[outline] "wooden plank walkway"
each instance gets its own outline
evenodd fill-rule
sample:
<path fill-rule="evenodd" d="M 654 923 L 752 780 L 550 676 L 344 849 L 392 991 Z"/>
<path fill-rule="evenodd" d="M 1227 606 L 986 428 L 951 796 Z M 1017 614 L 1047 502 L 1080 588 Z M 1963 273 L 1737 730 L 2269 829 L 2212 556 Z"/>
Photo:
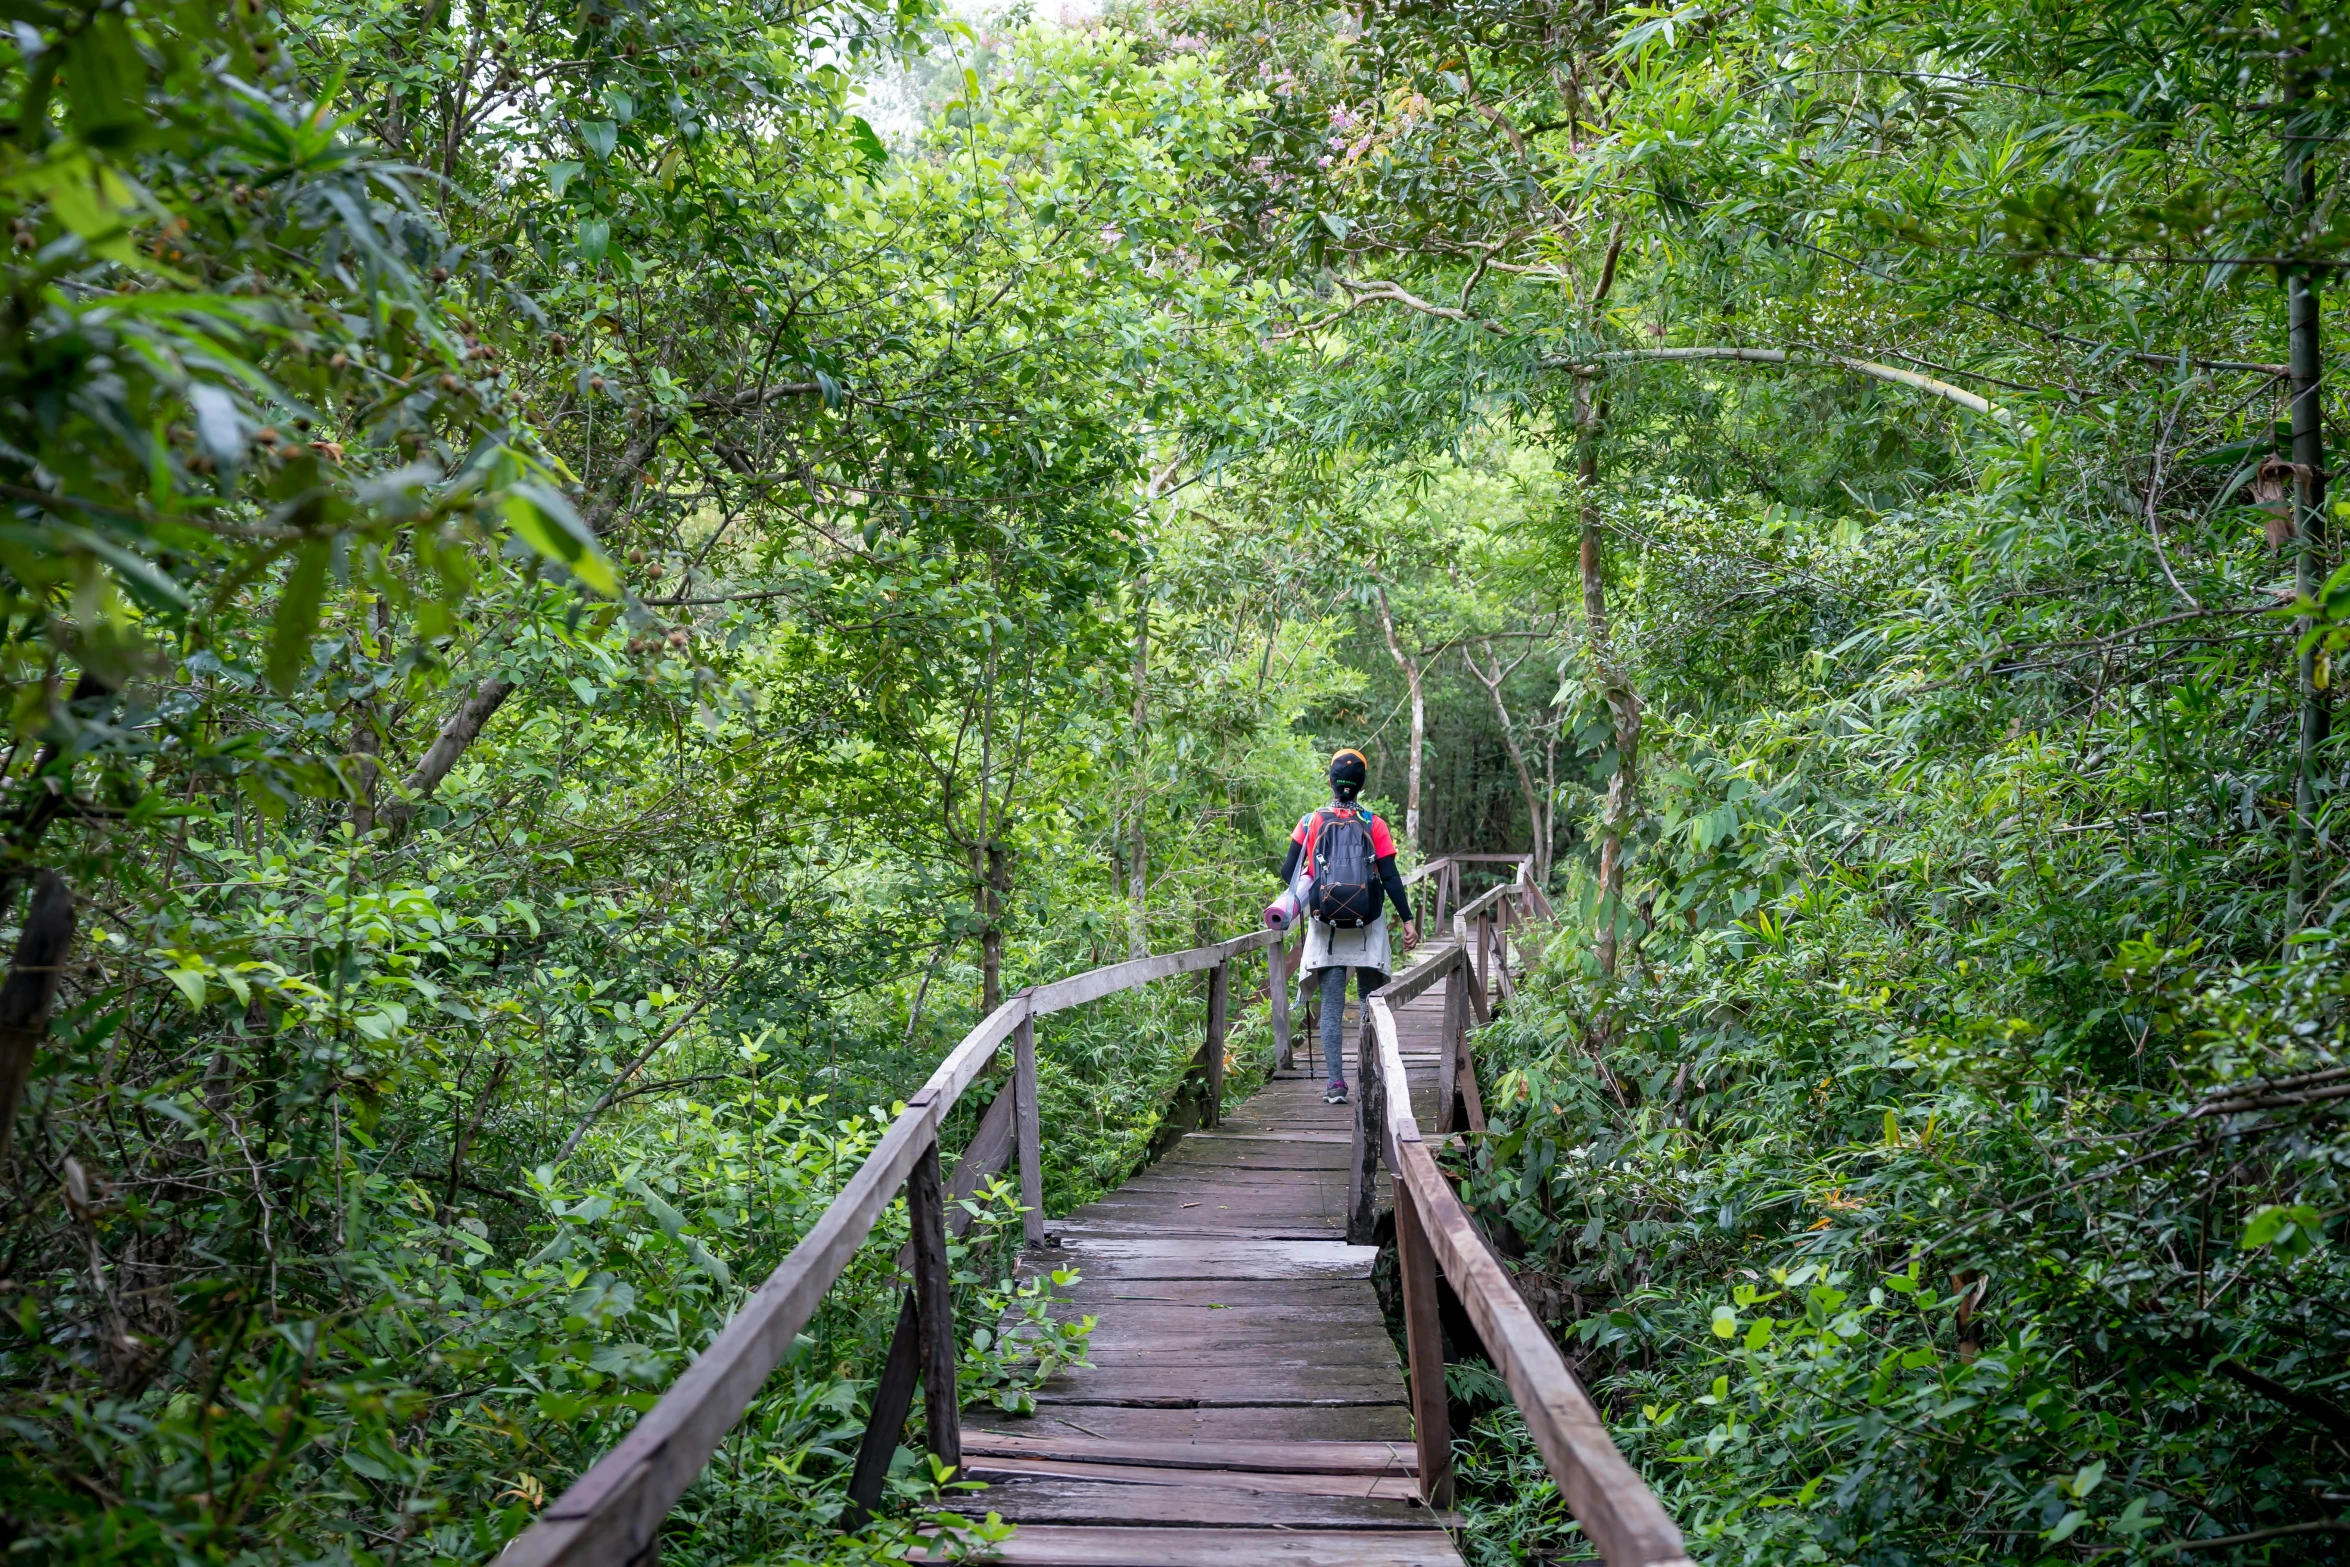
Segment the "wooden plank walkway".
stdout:
<path fill-rule="evenodd" d="M 1040 1390 L 1033 1419 L 969 1410 L 962 1439 L 967 1475 L 990 1484 L 967 1505 L 992 1508 L 1019 1526 L 1001 1559 L 1037 1567 L 1219 1567 L 1262 1561 L 1298 1567 L 1457 1567 L 1461 1560 L 1442 1520 L 1419 1501 L 1406 1381 L 1370 1278 L 1374 1248 L 1347 1246 L 1344 1235 L 1353 1107 L 1324 1105 L 1322 1072 L 1282 1073 L 1213 1129 L 1186 1135 L 1163 1161 L 1052 1226 L 1063 1257 L 1083 1270 L 1068 1309 L 1097 1316 L 1088 1368 L 1067 1373 Z M 1398 1013 L 1418 1111 L 1433 1125 L 1433 1081 L 1444 1006 L 1440 987 Z M 1359 1029 L 1349 1002 L 1349 1089 L 1360 1095 L 1351 1049 Z"/>

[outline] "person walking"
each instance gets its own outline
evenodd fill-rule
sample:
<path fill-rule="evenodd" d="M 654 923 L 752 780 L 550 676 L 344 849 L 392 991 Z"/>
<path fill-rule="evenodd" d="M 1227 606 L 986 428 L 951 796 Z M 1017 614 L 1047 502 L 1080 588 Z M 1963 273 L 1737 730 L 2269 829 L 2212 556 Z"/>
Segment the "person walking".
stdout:
<path fill-rule="evenodd" d="M 1350 748 L 1337 751 L 1328 767 L 1332 802 L 1300 819 L 1279 875 L 1298 897 L 1307 932 L 1301 964 L 1308 991 L 1320 984 L 1319 1034 L 1327 1069 L 1326 1103 L 1345 1104 L 1348 1092 L 1344 1068 L 1343 1013 L 1348 972 L 1354 972 L 1359 1000 L 1386 982 L 1392 963 L 1387 906 L 1400 918 L 1404 951 L 1410 951 L 1420 939 L 1406 889 L 1396 869 L 1394 840 L 1386 822 L 1357 802 L 1368 775 L 1363 753 Z"/>

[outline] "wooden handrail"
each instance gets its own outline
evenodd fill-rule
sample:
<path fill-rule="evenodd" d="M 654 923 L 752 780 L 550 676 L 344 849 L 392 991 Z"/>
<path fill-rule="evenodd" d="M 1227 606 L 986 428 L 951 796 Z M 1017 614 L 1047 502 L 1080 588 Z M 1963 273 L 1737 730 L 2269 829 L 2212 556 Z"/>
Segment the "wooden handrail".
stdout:
<path fill-rule="evenodd" d="M 1484 978 L 1465 938 L 1455 938 L 1426 947 L 1422 960 L 1373 993 L 1366 1003 L 1361 1049 L 1363 1089 L 1358 1112 L 1350 1227 L 1367 1230 L 1376 1159 L 1385 1162 L 1394 1178 L 1397 1240 L 1422 1487 L 1432 1507 L 1450 1504 L 1449 1416 L 1442 1391 L 1442 1330 L 1436 1316 L 1435 1274 L 1439 1270 L 1469 1314 L 1568 1505 L 1608 1567 L 1687 1567 L 1682 1534 L 1647 1485 L 1618 1452 L 1595 1406 L 1478 1231 L 1424 1142 L 1412 1105 L 1395 1009 L 1442 981 L 1447 985 L 1446 1032 L 1439 1075 L 1439 1132 L 1446 1131 L 1457 1086 L 1472 1103 L 1475 1083 L 1465 1052 L 1468 1019 L 1484 1012 Z M 1519 879 L 1475 900 L 1455 916 L 1456 932 L 1475 919 L 1482 933 L 1491 910 L 1512 899 L 1519 919 L 1549 909 L 1522 859 Z M 1494 968 L 1507 995 L 1507 949 Z"/>
<path fill-rule="evenodd" d="M 1208 1048 L 1202 1049 L 1211 1093 L 1222 1083 L 1221 1033 L 1226 967 L 1235 957 L 1276 946 L 1281 933 L 1266 929 L 1213 945 L 1108 966 L 1017 993 L 966 1034 L 913 1096 L 816 1223 L 711 1343 L 631 1429 L 505 1549 L 500 1567 L 626 1567 L 647 1559 L 663 1520 L 739 1420 L 902 1185 L 921 1172 L 923 1191 L 910 1194 L 925 1211 L 926 1231 L 915 1238 L 918 1265 L 932 1240 L 942 1248 L 947 1219 L 938 1200 L 937 1134 L 948 1113 L 1010 1038 L 1026 1043 L 1035 1018 L 1181 974 L 1212 971 Z M 1035 1150 L 1033 1050 L 1017 1050 L 1023 1099 L 1017 1142 L 1025 1155 Z M 952 1346 L 939 1351 L 941 1325 L 935 1309 L 922 1336 L 940 1364 L 951 1368 Z M 1013 1139 L 998 1125 L 986 1137 L 998 1166 Z M 969 1159 L 950 1187 L 961 1191 L 982 1172 Z M 953 1407 L 951 1391 L 930 1387 L 932 1409 Z M 1032 1165 L 1023 1171 L 1023 1192 L 1036 1191 Z M 936 1295 L 936 1279 L 922 1293 Z"/>

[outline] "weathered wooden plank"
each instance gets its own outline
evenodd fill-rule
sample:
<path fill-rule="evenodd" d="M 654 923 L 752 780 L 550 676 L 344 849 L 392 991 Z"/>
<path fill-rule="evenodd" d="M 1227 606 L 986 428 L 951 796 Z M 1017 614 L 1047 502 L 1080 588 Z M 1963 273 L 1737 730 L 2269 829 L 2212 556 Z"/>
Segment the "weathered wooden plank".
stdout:
<path fill-rule="evenodd" d="M 970 1031 L 944 1059 L 908 1104 L 928 1098 L 936 1103 L 942 1117 L 994 1059 L 996 1051 L 1022 1020 L 1030 1016 L 1029 992 L 1016 993 Z"/>
<path fill-rule="evenodd" d="M 1087 1463 L 1098 1462 L 1179 1470 L 1193 1469 L 1309 1474 L 1378 1475 L 1415 1473 L 1416 1453 L 1409 1443 L 1366 1441 L 1214 1441 L 1169 1444 L 1157 1442 L 1086 1438 L 1026 1437 L 988 1431 L 971 1433 L 966 1444 L 969 1453 L 998 1456 L 1026 1456 Z"/>
<path fill-rule="evenodd" d="M 1067 1299 L 1095 1310 L 1127 1302 L 1142 1302 L 1157 1306 L 1186 1305 L 1196 1307 L 1286 1306 L 1304 1312 L 1323 1310 L 1369 1313 L 1363 1320 L 1377 1321 L 1376 1298 L 1362 1281 L 1309 1279 L 1289 1281 L 1164 1279 L 1144 1281 L 1112 1281 L 1089 1277 L 1068 1288 Z"/>
<path fill-rule="evenodd" d="M 1264 929 L 1218 944 L 1175 953 L 1153 956 L 1099 968 L 1025 992 L 1036 1015 L 1058 1012 L 1162 979 L 1206 970 L 1279 941 L 1282 933 Z"/>
<path fill-rule="evenodd" d="M 1328 1278 L 1369 1278 L 1377 1248 L 1342 1243 L 1182 1239 L 1134 1240 L 1065 1236 L 1063 1249 L 1084 1268 L 1106 1279 L 1269 1280 Z"/>
<path fill-rule="evenodd" d="M 1241 1214 L 1210 1213 L 1204 1220 L 1198 1214 L 1156 1211 L 1124 1220 L 1113 1214 L 1098 1214 L 1078 1233 L 1110 1238 L 1139 1238 L 1157 1235 L 1190 1237 L 1227 1236 L 1237 1239 L 1343 1242 L 1344 1236 L 1333 1211 L 1331 1222 L 1320 1224 L 1273 1215 L 1252 1216 Z"/>
<path fill-rule="evenodd" d="M 1325 1403 L 1342 1404 L 1401 1401 L 1406 1395 L 1400 1371 L 1391 1355 L 1382 1362 L 1340 1366 L 1264 1366 L 1259 1375 L 1235 1379 L 1225 1368 L 1189 1362 L 1107 1362 L 1065 1372 L 1047 1381 L 1039 1395 L 1063 1402 L 1162 1404 L 1172 1407 L 1287 1407 Z"/>
<path fill-rule="evenodd" d="M 1242 1358 L 1309 1344 L 1333 1346 L 1326 1352 L 1333 1361 L 1395 1365 L 1397 1356 L 1391 1340 L 1365 1326 L 1361 1310 L 1288 1313 L 1280 1306 L 1233 1307 L 1220 1310 L 1171 1304 L 1154 1310 L 1151 1317 L 1163 1320 L 1163 1333 L 1146 1341 L 1133 1334 L 1106 1337 L 1097 1324 L 1095 1348 L 1090 1353 L 1100 1366 L 1140 1356 L 1143 1343 L 1166 1346 L 1170 1355 L 1190 1345 L 1203 1359 Z"/>
<path fill-rule="evenodd" d="M 1458 856 L 1446 856 L 1424 861 L 1413 869 L 1402 874 L 1401 880 L 1407 888 L 1434 874 L 1438 874 L 1455 862 Z"/>
<path fill-rule="evenodd" d="M 1029 1457 L 971 1456 L 968 1452 L 962 1477 L 992 1482 L 1000 1478 L 1047 1476 L 1090 1481 L 1098 1484 L 1163 1486 L 1189 1484 L 1284 1495 L 1368 1497 L 1411 1503 L 1420 1497 L 1417 1480 L 1400 1470 L 1380 1473 L 1270 1473 L 1224 1468 L 1184 1468 Z"/>
<path fill-rule="evenodd" d="M 1167 1443 L 1237 1440 L 1266 1442 L 1388 1440 L 1410 1444 L 1411 1434 L 1408 1405 L 1399 1404 L 1306 1408 L 1240 1408 L 1236 1407 L 1126 1408 L 1107 1406 L 1041 1410 L 1032 1422 L 995 1424 L 993 1430 L 1028 1434 L 1143 1439 Z"/>
<path fill-rule="evenodd" d="M 1122 1374 L 1104 1369 L 1048 1384 L 1033 1394 L 1038 1410 L 1113 1407 L 1132 1409 L 1332 1410 L 1360 1406 L 1379 1406 L 1408 1412 L 1406 1389 L 1398 1373 L 1389 1368 L 1383 1381 L 1345 1382 L 1299 1378 L 1293 1386 L 1249 1386 L 1214 1367 L 1188 1374 L 1138 1370 Z"/>
<path fill-rule="evenodd" d="M 1452 927 L 1456 935 L 1462 933 L 1466 925 L 1488 915 L 1503 900 L 1512 896 L 1517 890 L 1515 882 L 1505 882 L 1490 889 L 1456 909 L 1452 916 Z"/>
<path fill-rule="evenodd" d="M 1244 1341 L 1234 1341 L 1219 1323 L 1188 1332 L 1173 1324 L 1167 1332 L 1146 1338 L 1103 1338 L 1098 1332 L 1088 1352 L 1096 1370 L 1116 1372 L 1136 1369 L 1211 1368 L 1226 1376 L 1237 1367 L 1277 1378 L 1356 1374 L 1370 1366 L 1392 1375 L 1400 1368 L 1392 1342 L 1384 1337 L 1256 1334 Z"/>
<path fill-rule="evenodd" d="M 1415 1529 L 1313 1530 L 1112 1527 L 1069 1525 L 1036 1525 L 1020 1528 L 993 1559 L 1014 1567 L 1236 1567 L 1240 1564 L 1276 1564 L 1280 1567 L 1459 1567 L 1461 1560 L 1447 1533 L 1431 1525 Z"/>
<path fill-rule="evenodd" d="M 1390 1006 L 1415 999 L 1445 976 L 1464 942 L 1432 942 L 1421 948 L 1417 961 L 1391 979 L 1373 995 L 1385 998 Z"/>
<path fill-rule="evenodd" d="M 1230 1335 L 1234 1345 L 1244 1344 L 1263 1325 L 1291 1321 L 1298 1340 L 1342 1341 L 1349 1344 L 1380 1342 L 1392 1345 L 1370 1311 L 1376 1300 L 1323 1303 L 1302 1302 L 1214 1303 L 1150 1302 L 1148 1312 L 1125 1311 L 1126 1301 L 1069 1301 L 1071 1314 L 1090 1312 L 1097 1317 L 1096 1338 L 1104 1345 L 1132 1341 L 1147 1328 L 1118 1328 L 1109 1323 L 1109 1316 L 1128 1315 L 1141 1322 L 1164 1325 L 1163 1341 L 1180 1342 L 1190 1338 Z"/>
<path fill-rule="evenodd" d="M 1376 1053 L 1375 1067 L 1379 1075 L 1377 1102 L 1382 1116 L 1377 1129 L 1382 1133 L 1379 1152 L 1383 1161 L 1392 1167 L 1397 1143 L 1404 1140 L 1417 1140 L 1419 1135 L 1411 1100 L 1410 1081 L 1397 1048 L 1397 1028 L 1392 1012 L 1380 994 L 1374 994 L 1368 1005 L 1372 1024 L 1365 1041 Z"/>
<path fill-rule="evenodd" d="M 1250 1146 L 1292 1144 L 1307 1146 L 1344 1145 L 1349 1141 L 1344 1132 L 1331 1130 L 1251 1131 L 1234 1129 L 1239 1118 L 1237 1114 L 1223 1129 L 1211 1132 L 1196 1132 L 1188 1134 L 1176 1145 L 1176 1152 L 1195 1145 L 1220 1146 L 1231 1144 Z"/>
<path fill-rule="evenodd" d="M 1163 1163 L 1170 1172 L 1206 1168 L 1253 1172 L 1283 1171 L 1316 1173 L 1345 1171 L 1347 1154 L 1346 1144 L 1317 1146 L 1300 1145 L 1297 1149 L 1245 1153 L 1224 1149 L 1202 1149 L 1185 1156 L 1179 1149 Z"/>
<path fill-rule="evenodd" d="M 1203 1526 L 1221 1529 L 1248 1527 L 1358 1529 L 1428 1528 L 1427 1510 L 1410 1500 L 1300 1492 L 1279 1493 L 1205 1484 L 1126 1486 L 1048 1475 L 991 1477 L 987 1491 L 970 1500 L 1023 1527 L 1052 1524 L 1094 1524 Z"/>

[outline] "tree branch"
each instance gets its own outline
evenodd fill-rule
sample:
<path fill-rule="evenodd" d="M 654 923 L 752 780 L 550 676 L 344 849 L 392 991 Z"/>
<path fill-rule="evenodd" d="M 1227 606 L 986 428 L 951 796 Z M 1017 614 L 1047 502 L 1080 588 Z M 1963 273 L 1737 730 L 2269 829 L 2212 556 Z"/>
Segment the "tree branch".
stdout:
<path fill-rule="evenodd" d="M 404 797 L 382 808 L 377 819 L 396 836 L 407 828 L 423 800 L 429 798 L 504 701 L 516 689 L 513 683 L 496 674 L 484 678 L 447 718 L 432 745 L 402 782 Z"/>

